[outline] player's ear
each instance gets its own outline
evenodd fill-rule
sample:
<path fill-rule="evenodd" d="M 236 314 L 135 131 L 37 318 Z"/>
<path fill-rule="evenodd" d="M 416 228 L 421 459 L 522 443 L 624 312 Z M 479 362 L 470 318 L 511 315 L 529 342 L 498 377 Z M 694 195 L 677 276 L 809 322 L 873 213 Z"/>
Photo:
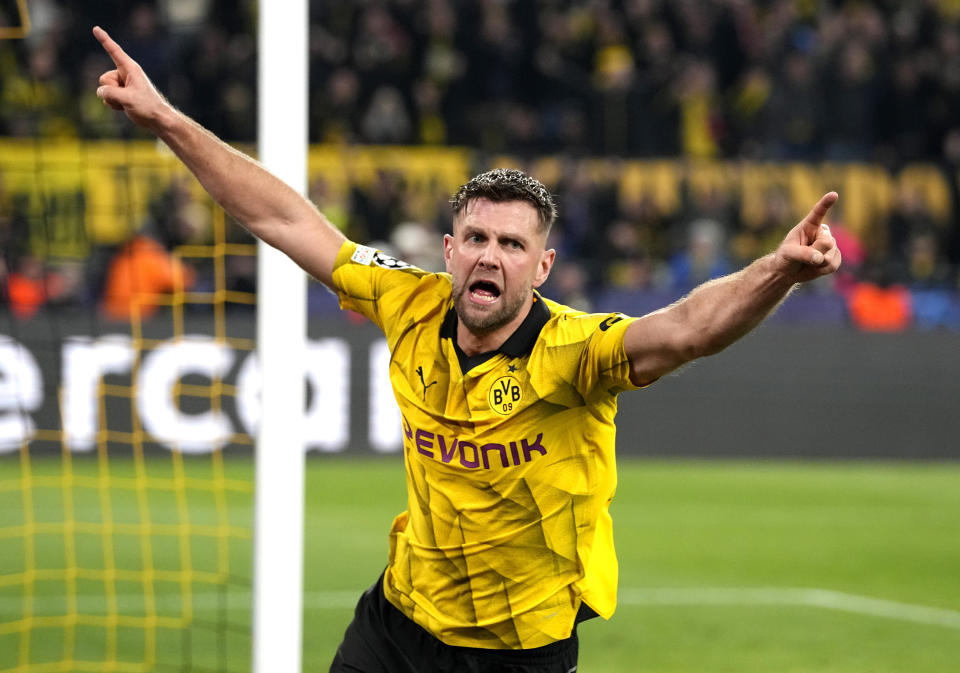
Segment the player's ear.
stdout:
<path fill-rule="evenodd" d="M 534 282 L 534 287 L 540 287 L 547 279 L 555 259 L 556 254 L 555 250 L 551 248 L 544 251 L 541 256 Z"/>
<path fill-rule="evenodd" d="M 450 267 L 452 260 L 454 237 L 448 234 L 445 234 L 443 240 L 443 246 L 444 248 L 443 253 L 447 272 L 452 273 Z"/>

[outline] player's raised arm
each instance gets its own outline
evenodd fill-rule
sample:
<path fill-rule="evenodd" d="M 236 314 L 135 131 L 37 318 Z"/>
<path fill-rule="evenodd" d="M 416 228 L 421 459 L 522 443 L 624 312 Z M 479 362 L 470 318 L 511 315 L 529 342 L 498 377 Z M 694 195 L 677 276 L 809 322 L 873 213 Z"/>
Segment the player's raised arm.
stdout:
<path fill-rule="evenodd" d="M 705 283 L 674 304 L 636 320 L 628 329 L 624 338 L 624 346 L 631 363 L 632 380 L 639 385 L 647 384 L 693 359 L 718 352 L 746 334 L 763 320 L 789 293 L 795 285 L 837 271 L 841 262 L 841 252 L 823 219 L 838 197 L 834 191 L 822 197 L 806 217 L 790 231 L 775 252 L 759 259 L 739 272 Z"/>
<path fill-rule="evenodd" d="M 257 237 L 284 252 L 309 273 L 330 286 L 335 258 L 345 237 L 308 201 L 249 157 L 232 148 L 173 107 L 155 88 L 140 66 L 100 27 L 95 27 L 92 32 L 113 61 L 115 68 L 100 76 L 97 94 L 110 108 L 124 111 L 133 122 L 157 135 L 194 174 L 212 197 L 232 216 Z"/>

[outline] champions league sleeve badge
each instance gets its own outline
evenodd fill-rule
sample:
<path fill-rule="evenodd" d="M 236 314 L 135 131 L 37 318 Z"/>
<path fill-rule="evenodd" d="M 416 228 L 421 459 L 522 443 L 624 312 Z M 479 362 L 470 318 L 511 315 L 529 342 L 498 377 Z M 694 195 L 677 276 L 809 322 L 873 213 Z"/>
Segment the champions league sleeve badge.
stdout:
<path fill-rule="evenodd" d="M 373 255 L 373 263 L 383 268 L 388 269 L 403 270 L 413 268 L 411 264 L 397 259 L 380 251 L 376 251 Z"/>

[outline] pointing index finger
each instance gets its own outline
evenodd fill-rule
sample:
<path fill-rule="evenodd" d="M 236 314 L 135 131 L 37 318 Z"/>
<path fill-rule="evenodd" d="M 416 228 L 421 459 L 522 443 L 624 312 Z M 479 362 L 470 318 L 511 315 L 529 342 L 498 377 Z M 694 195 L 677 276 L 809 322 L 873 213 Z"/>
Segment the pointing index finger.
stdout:
<path fill-rule="evenodd" d="M 107 32 L 98 26 L 93 28 L 93 33 L 95 37 L 101 44 L 113 61 L 117 67 L 128 67 L 132 65 L 133 61 L 124 51 L 107 33 Z"/>
<path fill-rule="evenodd" d="M 810 244 L 818 238 L 822 227 L 822 221 L 829 210 L 839 198 L 836 192 L 831 191 L 824 195 L 801 222 L 801 231 L 803 232 L 804 244 Z"/>
<path fill-rule="evenodd" d="M 804 219 L 804 224 L 810 224 L 818 228 L 824 217 L 828 211 L 839 198 L 836 192 L 831 191 L 824 195 L 813 208 Z"/>

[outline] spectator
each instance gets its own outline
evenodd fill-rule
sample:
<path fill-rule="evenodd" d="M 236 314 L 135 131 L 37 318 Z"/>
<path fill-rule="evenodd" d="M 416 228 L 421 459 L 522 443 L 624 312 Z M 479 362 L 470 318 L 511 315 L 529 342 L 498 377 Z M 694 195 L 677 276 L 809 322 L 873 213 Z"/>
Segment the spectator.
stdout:
<path fill-rule="evenodd" d="M 607 230 L 607 243 L 611 252 L 610 257 L 603 266 L 603 281 L 606 286 L 626 290 L 641 291 L 649 289 L 654 285 L 654 272 L 647 250 L 642 241 L 642 231 L 639 226 L 625 220 L 617 220 Z"/>
<path fill-rule="evenodd" d="M 759 64 L 755 64 L 746 71 L 734 88 L 731 104 L 727 119 L 729 125 L 727 146 L 739 147 L 741 155 L 748 158 L 755 159 L 768 155 L 766 139 L 758 130 L 769 126 L 768 116 L 771 97 L 774 85 L 772 76 L 767 68 Z"/>
<path fill-rule="evenodd" d="M 723 132 L 723 122 L 719 107 L 718 93 L 716 89 L 716 71 L 709 62 L 698 60 L 689 62 L 681 77 L 678 90 L 681 124 L 681 147 L 684 156 L 696 159 L 705 159 L 716 158 L 719 154 Z"/>
<path fill-rule="evenodd" d="M 909 327 L 913 318 L 913 310 L 911 296 L 907 288 L 901 284 L 893 282 L 892 271 L 883 261 L 872 261 L 864 265 L 863 278 L 854 285 L 847 299 L 848 309 L 853 324 L 860 329 L 866 331 L 891 332 L 903 331 Z"/>
<path fill-rule="evenodd" d="M 362 119 L 361 128 L 365 140 L 378 144 L 386 144 L 409 143 L 412 139 L 412 125 L 401 94 L 394 86 L 382 86 L 374 92 L 368 107 Z"/>
<path fill-rule="evenodd" d="M 844 44 L 838 57 L 839 66 L 835 75 L 831 72 L 826 84 L 818 82 L 825 92 L 825 104 L 817 112 L 824 117 L 820 125 L 827 159 L 851 161 L 858 158 L 872 158 L 875 139 L 874 122 L 877 101 L 876 66 L 873 55 L 863 43 L 850 41 Z"/>
<path fill-rule="evenodd" d="M 912 289 L 950 289 L 952 280 L 950 270 L 941 252 L 941 248 L 935 231 L 931 230 L 917 231 L 913 236 L 908 246 L 906 273 L 907 282 Z"/>
<path fill-rule="evenodd" d="M 176 258 L 154 238 L 141 233 L 136 235 L 124 244 L 109 263 L 102 302 L 103 313 L 109 319 L 119 321 L 135 321 L 148 319 L 156 313 L 158 308 L 166 302 L 164 295 L 184 291 L 192 286 L 195 276 L 192 270 Z"/>
<path fill-rule="evenodd" d="M 929 229 L 915 232 L 907 248 L 906 281 L 911 294 L 911 301 L 916 325 L 921 328 L 954 327 L 960 326 L 960 316 L 956 305 L 953 300 L 953 278 L 950 268 L 942 254 L 936 231 Z"/>
<path fill-rule="evenodd" d="M 581 264 L 575 262 L 558 267 L 546 291 L 550 292 L 552 296 L 556 296 L 567 305 L 578 310 L 589 312 L 593 310 L 593 303 L 588 283 L 588 274 Z"/>
<path fill-rule="evenodd" d="M 142 64 L 145 70 L 150 73 L 151 80 L 163 91 L 168 87 L 173 63 L 171 46 L 172 44 L 161 24 L 153 2 L 137 2 L 131 7 L 127 21 L 128 33 L 125 38 L 128 53 Z"/>
<path fill-rule="evenodd" d="M 762 202 L 763 210 L 759 218 L 751 218 L 740 215 L 741 227 L 732 239 L 730 247 L 733 263 L 739 266 L 743 266 L 759 256 L 775 248 L 780 238 L 780 227 L 778 223 L 784 220 L 779 218 L 787 217 L 792 210 L 787 189 L 774 187 L 765 192 Z M 842 248 L 845 258 L 843 266 L 847 265 L 847 250 Z"/>
<path fill-rule="evenodd" d="M 955 178 L 948 181 L 950 197 L 950 218 L 947 223 L 947 232 L 945 236 L 945 254 L 955 273 L 958 285 L 960 288 L 960 179 L 956 179 L 960 174 L 960 126 L 954 126 L 945 136 L 943 144 L 942 169 L 947 176 L 951 176 Z"/>
<path fill-rule="evenodd" d="M 811 56 L 801 51 L 794 51 L 785 58 L 781 75 L 776 79 L 771 97 L 767 120 L 768 126 L 765 134 L 768 139 L 769 157 L 780 159 L 811 159 L 815 157 L 820 139 L 820 121 L 824 118 L 821 107 L 822 95 L 821 83 L 817 81 Z"/>
<path fill-rule="evenodd" d="M 23 256 L 14 270 L 7 275 L 7 292 L 11 310 L 17 318 L 25 319 L 33 316 L 47 300 L 47 278 L 41 261 L 31 256 Z"/>
<path fill-rule="evenodd" d="M 627 140 L 627 146 L 635 152 L 645 156 L 677 155 L 680 147 L 679 115 L 675 89 L 675 84 L 682 65 L 682 59 L 676 48 L 673 37 L 666 24 L 660 21 L 650 21 L 643 26 L 639 49 L 640 72 L 639 77 L 639 98 L 641 105 L 637 117 L 633 122 L 630 136 Z"/>
<path fill-rule="evenodd" d="M 670 264 L 673 286 L 680 291 L 685 292 L 710 279 L 717 278 L 730 273 L 731 266 L 725 252 L 725 232 L 721 223 L 713 219 L 702 218 L 692 221 L 688 228 L 688 238 L 687 245 L 672 257 Z"/>
<path fill-rule="evenodd" d="M 354 183 L 351 193 L 351 210 L 353 217 L 348 229 L 361 233 L 364 240 L 385 242 L 389 240 L 391 229 L 403 219 L 403 199 L 405 188 L 402 175 L 395 171 L 383 169 L 377 171 L 374 183 L 367 188 Z"/>
<path fill-rule="evenodd" d="M 80 279 L 79 269 L 74 265 L 66 265 L 61 269 L 56 268 L 48 269 L 42 260 L 32 255 L 23 255 L 6 279 L 8 297 L 11 309 L 15 316 L 21 319 L 29 319 L 39 312 L 44 305 L 65 303 L 76 297 L 80 287 Z"/>
<path fill-rule="evenodd" d="M 113 320 L 135 320 L 146 319 L 154 315 L 159 307 L 170 301 L 163 296 L 190 289 L 198 279 L 196 270 L 171 253 L 178 246 L 203 240 L 207 236 L 205 211 L 193 198 L 184 179 L 174 181 L 151 205 L 149 218 L 143 229 L 122 245 L 108 263 L 101 306 L 105 316 Z"/>
<path fill-rule="evenodd" d="M 70 95 L 71 85 L 61 67 L 58 47 L 52 39 L 27 42 L 26 68 L 10 67 L 0 90 L 0 117 L 4 120 L 2 125 L 6 133 L 13 136 L 56 138 L 68 138 L 77 136 L 73 101 Z"/>
<path fill-rule="evenodd" d="M 315 137 L 323 142 L 337 143 L 356 141 L 359 137 L 358 121 L 361 116 L 360 93 L 360 79 L 355 70 L 345 66 L 336 69 L 330 75 L 322 88 L 315 89 L 311 99 L 311 126 Z"/>
<path fill-rule="evenodd" d="M 878 95 L 877 115 L 878 135 L 877 157 L 888 165 L 898 165 L 904 162 L 920 160 L 925 156 L 929 156 L 932 144 L 927 121 L 922 113 L 918 115 L 918 110 L 926 110 L 928 106 L 929 87 L 924 83 L 918 57 L 912 53 L 897 58 L 892 65 L 890 75 L 885 86 Z"/>
<path fill-rule="evenodd" d="M 428 225 L 415 221 L 406 221 L 398 224 L 395 228 L 391 237 L 391 244 L 398 257 L 411 264 L 427 271 L 440 272 L 445 271 L 445 266 L 442 247 L 436 243 L 443 238 Z"/>

